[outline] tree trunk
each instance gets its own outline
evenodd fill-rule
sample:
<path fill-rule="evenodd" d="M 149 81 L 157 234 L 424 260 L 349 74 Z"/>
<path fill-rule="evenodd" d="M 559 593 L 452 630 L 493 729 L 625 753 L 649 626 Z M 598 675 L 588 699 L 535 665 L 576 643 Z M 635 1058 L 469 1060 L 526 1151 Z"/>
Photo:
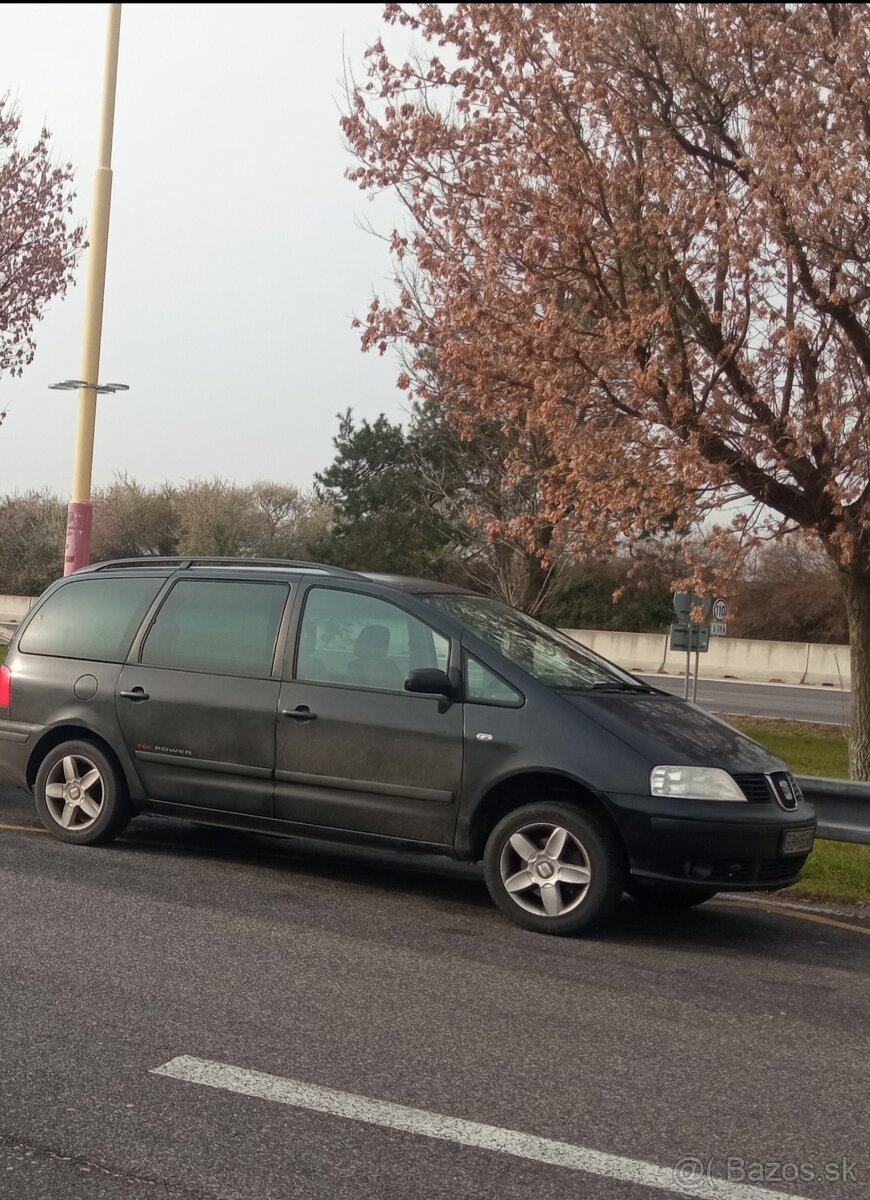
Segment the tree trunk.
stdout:
<path fill-rule="evenodd" d="M 550 548 L 552 542 L 553 528 L 551 524 L 540 524 L 536 532 L 535 546 L 526 554 L 527 572 L 523 610 L 534 615 L 541 608 L 553 578 L 552 568 L 543 566 L 542 557 Z"/>
<path fill-rule="evenodd" d="M 850 638 L 852 711 L 849 744 L 849 762 L 851 778 L 870 781 L 870 570 L 850 567 L 841 568 L 839 574 L 846 606 Z"/>

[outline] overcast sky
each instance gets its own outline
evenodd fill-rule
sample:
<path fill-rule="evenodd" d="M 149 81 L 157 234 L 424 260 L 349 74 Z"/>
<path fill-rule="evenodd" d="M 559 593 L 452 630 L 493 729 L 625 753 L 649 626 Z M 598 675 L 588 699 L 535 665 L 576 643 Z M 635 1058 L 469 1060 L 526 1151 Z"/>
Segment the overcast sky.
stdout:
<path fill-rule="evenodd" d="M 331 460 L 335 413 L 351 405 L 360 416 L 401 415 L 405 401 L 394 387 L 396 359 L 362 354 L 351 322 L 390 275 L 386 246 L 357 225 L 362 218 L 387 229 L 398 210 L 388 198 L 373 206 L 342 174 L 349 163 L 338 129 L 343 53 L 357 65 L 380 30 L 381 4 L 140 4 L 123 6 L 113 165 L 114 173 L 101 380 L 129 383 L 129 394 L 99 400 L 94 465 L 95 487 L 124 472 L 145 483 L 218 475 L 244 483 L 263 477 L 304 485 Z M 4 4 L 0 8 L 0 88 L 17 96 L 27 135 L 33 138 L 44 120 L 52 132 L 55 153 L 75 164 L 78 212 L 89 217 L 97 142 L 106 18 L 105 4 Z M 21 380 L 0 379 L 0 407 L 8 413 L 0 432 L 0 492 L 47 487 L 66 497 L 71 481 L 76 394 L 47 391 L 49 383 L 79 376 L 86 263 L 83 259 L 74 290 L 51 304 L 37 329 L 38 355 Z"/>

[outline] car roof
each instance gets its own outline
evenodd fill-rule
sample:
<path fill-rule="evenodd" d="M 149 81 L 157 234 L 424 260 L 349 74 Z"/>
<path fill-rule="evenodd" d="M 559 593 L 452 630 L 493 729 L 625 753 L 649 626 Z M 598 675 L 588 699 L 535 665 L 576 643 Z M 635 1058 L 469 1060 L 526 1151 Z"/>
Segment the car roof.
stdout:
<path fill-rule="evenodd" d="M 102 561 L 79 569 L 81 574 L 133 569 L 161 569 L 166 573 L 195 568 L 242 570 L 257 572 L 279 570 L 296 573 L 320 573 L 331 576 L 354 578 L 362 578 L 360 573 L 329 564 L 291 559 L 248 557 L 186 555 L 168 556 L 151 555 Z"/>
<path fill-rule="evenodd" d="M 150 571 L 157 570 L 164 574 L 191 569 L 203 569 L 232 572 L 242 570 L 258 575 L 280 572 L 291 574 L 318 574 L 341 579 L 366 581 L 418 595 L 443 593 L 474 594 L 470 589 L 439 581 L 388 573 L 354 571 L 333 565 L 302 560 L 191 555 L 187 556 L 147 556 L 103 561 L 81 568 L 76 574 L 84 574 L 146 569 Z"/>
<path fill-rule="evenodd" d="M 373 582 L 382 584 L 415 594 L 437 594 L 450 593 L 471 595 L 476 594 L 469 589 L 456 585 L 421 578 L 382 573 L 365 572 L 363 576 Z"/>

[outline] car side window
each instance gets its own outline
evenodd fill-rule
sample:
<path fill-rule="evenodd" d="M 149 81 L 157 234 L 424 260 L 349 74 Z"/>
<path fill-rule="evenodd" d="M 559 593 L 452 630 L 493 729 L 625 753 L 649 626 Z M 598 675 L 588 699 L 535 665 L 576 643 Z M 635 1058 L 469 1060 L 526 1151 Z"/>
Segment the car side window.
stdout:
<path fill-rule="evenodd" d="M 493 671 L 478 660 L 467 654 L 465 662 L 465 694 L 468 701 L 516 706 L 523 703 L 524 698 L 519 692 Z"/>
<path fill-rule="evenodd" d="M 53 592 L 36 611 L 20 638 L 19 649 L 22 653 L 120 663 L 124 661 L 146 612 L 164 581 L 154 576 L 117 578 L 96 575 L 68 581 Z"/>
<path fill-rule="evenodd" d="M 446 671 L 449 663 L 450 640 L 397 606 L 371 595 L 338 589 L 312 587 L 307 594 L 300 630 L 295 677 L 301 681 L 340 684 L 383 690 L 403 692 L 405 679 L 412 670 L 424 667 L 436 667 Z"/>
<path fill-rule="evenodd" d="M 288 592 L 285 584 L 238 581 L 181 580 L 174 585 L 160 608 L 143 644 L 140 660 L 143 665 L 207 673 L 264 678 L 271 674 L 278 631 Z"/>

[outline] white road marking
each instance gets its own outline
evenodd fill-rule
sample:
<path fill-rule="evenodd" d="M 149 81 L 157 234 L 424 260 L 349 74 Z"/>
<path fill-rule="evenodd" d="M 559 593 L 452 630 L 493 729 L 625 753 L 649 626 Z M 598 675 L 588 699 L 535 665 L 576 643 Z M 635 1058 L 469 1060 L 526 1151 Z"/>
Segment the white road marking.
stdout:
<path fill-rule="evenodd" d="M 605 1178 L 705 1200 L 803 1200 L 807 1199 L 751 1185 L 707 1176 L 680 1184 L 673 1168 L 590 1149 L 513 1130 L 483 1124 L 225 1064 L 183 1055 L 151 1070 L 153 1074 L 383 1127 L 403 1133 L 448 1141 L 483 1150 L 524 1158 Z"/>

